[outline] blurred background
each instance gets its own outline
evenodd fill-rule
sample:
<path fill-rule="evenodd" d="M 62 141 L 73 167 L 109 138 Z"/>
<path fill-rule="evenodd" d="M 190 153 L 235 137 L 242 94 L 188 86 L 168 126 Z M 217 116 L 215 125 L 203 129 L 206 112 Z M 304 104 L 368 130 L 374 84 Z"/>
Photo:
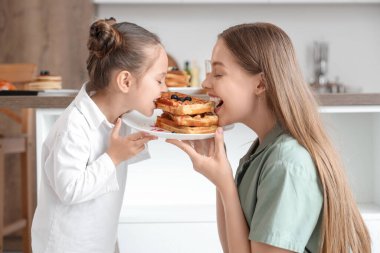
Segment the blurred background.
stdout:
<path fill-rule="evenodd" d="M 0 61 L 4 63 L 30 62 L 37 64 L 39 70 L 49 70 L 51 74 L 62 76 L 62 88 L 79 88 L 86 79 L 85 62 L 87 54 L 86 45 L 89 25 L 98 18 L 115 17 L 119 22 L 126 21 L 136 23 L 158 34 L 167 50 L 176 61 L 180 68 L 184 68 L 186 61 L 199 67 L 201 80 L 204 75 L 204 60 L 209 59 L 218 34 L 230 26 L 241 23 L 252 22 L 271 22 L 279 26 L 287 32 L 293 41 L 306 80 L 310 83 L 316 82 L 320 62 L 324 61 L 320 75 L 323 75 L 322 82 L 338 82 L 347 86 L 349 91 L 380 92 L 380 28 L 380 6 L 377 1 L 343 0 L 328 1 L 322 0 L 303 1 L 299 0 L 243 0 L 238 1 L 216 0 L 167 0 L 163 1 L 97 0 L 56 0 L 52 1 L 42 0 L 16 1 L 0 0 L 0 7 Z M 325 45 L 324 53 L 320 54 L 317 52 L 321 43 Z"/>
<path fill-rule="evenodd" d="M 210 59 L 212 49 L 218 34 L 228 27 L 236 24 L 252 22 L 271 22 L 282 28 L 292 38 L 305 79 L 316 92 L 323 93 L 380 93 L 380 0 L 359 1 L 355 0 L 232 0 L 93 0 L 0 0 L 0 64 L 19 63 L 32 63 L 36 65 L 38 74 L 48 71 L 49 75 L 61 77 L 61 89 L 78 90 L 87 79 L 86 65 L 87 51 L 86 45 L 90 24 L 97 19 L 115 17 L 118 22 L 126 21 L 136 23 L 157 34 L 161 39 L 172 59 L 179 69 L 191 72 L 201 81 L 205 74 L 205 60 Z M 5 196 L 19 196 L 20 175 L 17 169 L 10 169 L 5 172 Z M 16 218 L 21 208 L 15 197 L 5 198 L 4 223 Z M 0 113 L 0 135 L 12 134 L 20 132 L 20 126 L 8 120 Z M 20 232 L 5 238 L 4 247 L 7 251 L 21 251 Z M 19 158 L 6 160 L 5 168 L 16 168 L 20 166 Z M 34 206 L 36 202 L 36 190 L 34 185 Z M 215 196 L 206 194 L 207 201 Z"/>

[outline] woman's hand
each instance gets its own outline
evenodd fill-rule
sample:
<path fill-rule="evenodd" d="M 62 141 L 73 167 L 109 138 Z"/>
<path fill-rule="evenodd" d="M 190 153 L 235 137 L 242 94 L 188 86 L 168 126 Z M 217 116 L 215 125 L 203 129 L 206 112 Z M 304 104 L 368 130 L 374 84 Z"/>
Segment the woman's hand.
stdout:
<path fill-rule="evenodd" d="M 226 179 L 233 179 L 232 174 L 232 170 L 227 157 L 224 146 L 224 142 L 223 129 L 219 127 L 216 131 L 214 139 L 203 140 L 199 141 L 183 141 L 171 139 L 166 140 L 167 142 L 172 144 L 178 147 L 188 154 L 193 164 L 195 170 L 203 175 L 211 181 L 218 189 L 222 186 Z"/>
<path fill-rule="evenodd" d="M 109 142 L 109 146 L 107 152 L 110 157 L 116 166 L 123 161 L 127 160 L 141 152 L 145 148 L 145 144 L 150 141 L 158 138 L 143 132 L 138 132 L 130 135 L 126 137 L 120 136 L 119 135 L 121 124 L 121 120 L 122 119 L 118 118 L 112 131 Z"/>

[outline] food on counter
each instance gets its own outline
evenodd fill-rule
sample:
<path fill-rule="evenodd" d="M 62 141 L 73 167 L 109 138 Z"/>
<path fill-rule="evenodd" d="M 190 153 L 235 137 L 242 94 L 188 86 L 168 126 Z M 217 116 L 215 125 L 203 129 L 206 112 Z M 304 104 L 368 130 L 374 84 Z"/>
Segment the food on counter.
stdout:
<path fill-rule="evenodd" d="M 47 71 L 41 71 L 40 75 L 32 82 L 27 85 L 27 88 L 31 90 L 45 90 L 58 89 L 62 89 L 62 80 L 61 76 L 57 76 L 49 75 L 51 74 Z"/>
<path fill-rule="evenodd" d="M 186 134 L 195 134 L 212 133 L 216 130 L 218 122 L 218 118 L 216 114 L 214 114 L 214 102 L 201 99 L 177 92 L 165 92 L 156 102 L 157 108 L 164 111 L 162 115 L 157 117 L 156 126 L 168 131 Z"/>
<path fill-rule="evenodd" d="M 4 80 L 0 80 L 0 91 L 3 90 L 16 90 L 16 87 L 12 84 L 9 82 Z"/>
<path fill-rule="evenodd" d="M 167 55 L 168 57 L 168 63 L 169 71 L 172 67 L 173 68 L 179 69 L 178 63 L 177 62 L 173 56 L 168 53 Z"/>
<path fill-rule="evenodd" d="M 167 73 L 166 77 L 165 82 L 168 87 L 185 87 L 190 85 L 189 80 L 190 82 L 190 77 L 185 71 L 179 70 L 176 68 L 170 68 Z"/>

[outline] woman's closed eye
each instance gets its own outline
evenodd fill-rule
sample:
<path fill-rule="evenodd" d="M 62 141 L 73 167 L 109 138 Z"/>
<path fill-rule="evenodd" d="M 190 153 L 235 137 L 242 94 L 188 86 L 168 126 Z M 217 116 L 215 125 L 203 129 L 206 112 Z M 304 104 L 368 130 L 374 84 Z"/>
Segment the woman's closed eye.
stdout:
<path fill-rule="evenodd" d="M 218 79 L 222 77 L 223 77 L 224 73 L 225 75 L 224 71 L 222 71 L 218 68 L 214 68 L 216 69 L 213 69 L 211 73 L 212 73 L 213 78 Z"/>

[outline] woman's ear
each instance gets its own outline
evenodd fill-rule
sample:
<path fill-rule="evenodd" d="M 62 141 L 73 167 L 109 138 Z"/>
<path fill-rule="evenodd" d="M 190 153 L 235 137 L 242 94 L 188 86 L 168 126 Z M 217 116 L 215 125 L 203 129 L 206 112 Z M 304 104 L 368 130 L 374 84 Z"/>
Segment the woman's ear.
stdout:
<path fill-rule="evenodd" d="M 117 85 L 120 90 L 124 93 L 126 93 L 130 90 L 132 83 L 132 76 L 130 72 L 128 71 L 121 71 L 117 74 L 116 79 Z"/>
<path fill-rule="evenodd" d="M 261 96 L 265 93 L 266 89 L 266 82 L 265 77 L 263 73 L 259 73 L 258 76 L 258 80 L 257 85 L 255 91 L 255 95 L 260 96 Z"/>

